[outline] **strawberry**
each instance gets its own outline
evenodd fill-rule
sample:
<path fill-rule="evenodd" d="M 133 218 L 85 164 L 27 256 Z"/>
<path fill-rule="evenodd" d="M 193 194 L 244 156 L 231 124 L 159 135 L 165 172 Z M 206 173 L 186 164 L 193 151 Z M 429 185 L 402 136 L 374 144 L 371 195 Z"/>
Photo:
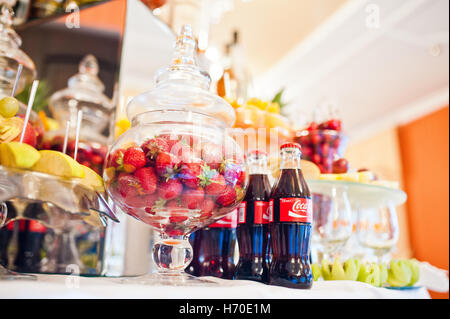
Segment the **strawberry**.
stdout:
<path fill-rule="evenodd" d="M 146 162 L 146 159 L 145 154 L 141 148 L 135 147 L 131 147 L 126 150 L 124 154 L 123 161 L 123 166 L 125 171 L 131 173 L 135 171 L 135 170 L 145 166 Z"/>
<path fill-rule="evenodd" d="M 202 211 L 202 215 L 207 214 L 213 213 L 212 212 L 213 210 L 215 205 L 214 201 L 208 198 L 207 198 L 200 204 L 200 208 Z"/>
<path fill-rule="evenodd" d="M 168 145 L 168 151 L 172 151 L 171 150 L 174 144 L 178 143 L 179 141 L 178 137 L 175 136 L 171 134 L 163 134 L 159 135 L 159 138 L 165 139 Z"/>
<path fill-rule="evenodd" d="M 202 145 L 202 150 L 201 154 L 202 158 L 211 168 L 215 169 L 219 168 L 220 164 L 223 160 L 222 147 L 216 144 L 210 143 L 206 143 Z"/>
<path fill-rule="evenodd" d="M 170 149 L 168 144 L 166 140 L 160 137 L 157 137 L 147 140 L 141 147 L 146 155 L 146 156 L 150 161 L 154 161 L 159 152 L 163 151 L 167 153 Z"/>
<path fill-rule="evenodd" d="M 208 183 L 205 188 L 206 194 L 216 196 L 221 195 L 226 189 L 226 182 L 223 176 L 219 174 L 216 174 L 215 176 L 210 179 L 209 179 Z"/>
<path fill-rule="evenodd" d="M 161 198 L 165 200 L 169 200 L 173 199 L 177 197 L 181 194 L 183 187 L 182 183 L 178 180 L 176 179 L 171 179 L 167 181 L 162 181 L 159 185 L 158 190 L 158 194 Z"/>
<path fill-rule="evenodd" d="M 119 150 L 114 151 L 110 156 L 111 160 L 108 163 L 108 167 L 113 167 L 117 169 L 118 170 L 122 170 L 123 168 L 123 162 L 124 150 L 119 149 Z"/>
<path fill-rule="evenodd" d="M 142 192 L 140 188 L 141 188 L 139 181 L 137 178 L 129 174 L 124 173 L 120 173 L 118 177 L 118 182 L 117 184 L 118 190 L 122 197 L 127 198 L 125 197 L 130 197 L 138 195 L 141 195 Z"/>
<path fill-rule="evenodd" d="M 182 195 L 181 200 L 185 207 L 189 208 L 190 209 L 195 209 L 199 208 L 204 198 L 204 192 L 203 188 L 199 187 L 196 189 L 189 189 L 184 191 Z"/>
<path fill-rule="evenodd" d="M 160 152 L 157 157 L 156 159 L 156 163 L 155 167 L 156 169 L 156 173 L 161 177 L 165 177 L 166 179 L 167 180 L 173 177 L 178 173 L 180 169 L 179 166 L 180 162 L 178 158 L 172 154 L 167 152 Z"/>
<path fill-rule="evenodd" d="M 226 182 L 231 185 L 241 184 L 245 183 L 245 173 L 243 170 L 243 166 L 237 163 L 237 161 L 230 159 L 226 160 L 224 160 L 221 164 L 219 168 L 219 172 L 224 176 Z"/>
<path fill-rule="evenodd" d="M 196 189 L 200 184 L 204 163 L 202 162 L 198 162 L 196 163 L 186 163 L 182 164 L 181 169 L 179 175 L 181 179 L 181 180 L 187 187 Z"/>
<path fill-rule="evenodd" d="M 177 215 L 173 216 L 170 216 L 169 218 L 169 222 L 174 223 L 179 223 L 184 221 L 188 219 L 188 216 L 184 215 Z"/>
<path fill-rule="evenodd" d="M 235 202 L 236 198 L 236 191 L 234 187 L 232 187 L 228 186 L 224 192 L 220 195 L 217 197 L 216 201 L 219 205 L 224 206 L 229 206 L 231 205 Z"/>
<path fill-rule="evenodd" d="M 149 167 L 144 167 L 136 170 L 135 174 L 134 172 L 135 177 L 139 180 L 139 182 L 146 194 L 152 194 L 156 191 L 157 181 L 157 177 L 155 173 L 153 168 Z"/>

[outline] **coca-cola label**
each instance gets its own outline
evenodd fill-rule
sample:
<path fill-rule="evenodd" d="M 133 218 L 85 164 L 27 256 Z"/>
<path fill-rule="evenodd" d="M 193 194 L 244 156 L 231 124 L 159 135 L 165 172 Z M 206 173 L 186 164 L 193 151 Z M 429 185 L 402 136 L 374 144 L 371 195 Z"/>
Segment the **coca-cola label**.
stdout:
<path fill-rule="evenodd" d="M 238 223 L 240 224 L 244 224 L 246 221 L 246 202 L 242 201 L 238 207 L 238 216 L 239 214 Z"/>
<path fill-rule="evenodd" d="M 269 215 L 269 202 L 261 201 L 255 201 L 254 204 L 254 223 L 257 224 L 267 224 L 269 221 L 270 216 Z"/>
<path fill-rule="evenodd" d="M 47 230 L 47 228 L 43 225 L 37 221 L 33 220 L 30 220 L 29 227 L 30 232 L 41 233 L 45 233 Z"/>
<path fill-rule="evenodd" d="M 221 219 L 208 226 L 208 227 L 213 228 L 235 228 L 237 227 L 238 215 L 238 209 L 236 209 L 231 212 Z"/>
<path fill-rule="evenodd" d="M 279 219 L 280 222 L 303 222 L 312 223 L 312 216 L 313 218 L 312 210 L 312 203 L 311 199 L 305 198 L 280 198 L 279 201 L 280 205 Z M 273 211 L 273 198 L 271 201 L 272 211 Z M 270 221 L 273 221 L 273 212 L 272 214 Z"/>

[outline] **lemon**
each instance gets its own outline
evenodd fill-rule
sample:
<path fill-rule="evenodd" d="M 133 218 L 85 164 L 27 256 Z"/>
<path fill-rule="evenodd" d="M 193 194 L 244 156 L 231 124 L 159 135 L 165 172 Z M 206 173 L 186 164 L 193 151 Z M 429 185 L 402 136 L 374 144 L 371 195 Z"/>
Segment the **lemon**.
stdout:
<path fill-rule="evenodd" d="M 73 159 L 69 156 L 61 152 L 49 150 L 43 150 L 38 152 L 41 154 L 40 159 L 36 163 L 31 169 L 35 171 L 41 172 L 57 176 L 71 178 L 85 178 L 85 171 L 80 164 Z"/>
<path fill-rule="evenodd" d="M 39 159 L 41 155 L 36 149 L 26 143 L 12 142 L 0 144 L 0 163 L 5 166 L 14 168 L 18 168 L 27 169 L 32 167 Z"/>
<path fill-rule="evenodd" d="M 310 161 L 305 160 L 301 160 L 301 169 L 305 179 L 316 180 L 320 178 L 320 170 L 318 166 L 312 162 Z"/>
<path fill-rule="evenodd" d="M 100 176 L 94 171 L 88 167 L 83 165 L 81 165 L 81 167 L 84 171 L 85 175 L 83 179 L 79 182 L 83 185 L 94 190 L 103 191 L 104 191 L 104 186 L 102 177 Z"/>

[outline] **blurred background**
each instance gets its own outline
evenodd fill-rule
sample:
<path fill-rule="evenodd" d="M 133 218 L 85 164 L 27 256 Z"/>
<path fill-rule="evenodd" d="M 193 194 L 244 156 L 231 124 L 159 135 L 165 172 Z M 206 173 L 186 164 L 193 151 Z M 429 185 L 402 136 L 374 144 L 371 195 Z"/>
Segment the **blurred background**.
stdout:
<path fill-rule="evenodd" d="M 405 258 L 414 257 L 443 269 L 449 270 L 449 4 L 446 0 L 408 0 L 400 1 L 378 0 L 158 0 L 65 1 L 61 0 L 2 0 L 11 4 L 15 11 L 14 28 L 22 39 L 22 48 L 34 62 L 38 77 L 41 81 L 43 101 L 40 108 L 49 114 L 46 101 L 53 93 L 66 87 L 68 78 L 77 73 L 80 61 L 88 54 L 93 54 L 98 62 L 98 76 L 104 85 L 104 94 L 111 100 L 115 110 L 115 136 L 127 128 L 125 107 L 130 98 L 152 88 L 155 71 L 169 63 L 176 32 L 186 23 L 192 24 L 198 41 L 198 58 L 200 66 L 211 75 L 213 91 L 229 99 L 237 109 L 238 127 L 277 127 L 281 138 L 292 138 L 297 132 L 322 115 L 316 111 L 326 105 L 342 120 L 342 129 L 348 139 L 344 155 L 353 169 L 367 168 L 383 180 L 396 181 L 408 196 L 406 203 L 397 208 L 400 236 L 392 254 Z M 117 234 L 116 242 L 127 257 L 124 268 L 128 273 L 140 272 L 143 266 L 138 260 L 149 246 L 136 236 L 124 238 Z M 276 116 L 266 118 L 263 124 L 251 123 L 252 113 L 241 113 L 252 98 L 258 100 L 252 104 L 265 103 L 277 102 Z M 148 237 L 148 228 L 128 218 L 121 226 Z M 432 297 L 448 298 L 448 294 L 432 293 Z"/>

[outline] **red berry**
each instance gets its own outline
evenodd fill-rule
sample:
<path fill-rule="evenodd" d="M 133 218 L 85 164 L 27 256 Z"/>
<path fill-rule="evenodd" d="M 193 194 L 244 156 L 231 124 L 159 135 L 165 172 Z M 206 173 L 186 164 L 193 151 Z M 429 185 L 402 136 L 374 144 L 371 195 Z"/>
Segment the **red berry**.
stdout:
<path fill-rule="evenodd" d="M 177 197 L 181 194 L 183 188 L 182 184 L 179 180 L 175 179 L 169 179 L 171 180 L 161 182 L 158 187 L 158 194 L 161 198 L 165 200 L 169 200 L 173 199 Z"/>
<path fill-rule="evenodd" d="M 216 196 L 220 195 L 225 192 L 226 188 L 226 183 L 225 179 L 222 175 L 218 174 L 216 175 L 210 179 L 208 184 L 205 188 L 206 194 Z"/>
<path fill-rule="evenodd" d="M 137 178 L 131 175 L 125 173 L 121 173 L 118 178 L 118 184 L 117 182 L 119 192 L 124 198 L 127 197 L 131 197 L 139 194 L 138 190 L 140 186 L 140 184 Z"/>
<path fill-rule="evenodd" d="M 110 162 L 108 159 L 108 167 L 113 167 L 119 170 L 123 169 L 123 160 L 124 152 L 126 151 L 120 149 L 115 151 L 110 156 Z"/>
<path fill-rule="evenodd" d="M 313 154 L 312 159 L 312 161 L 316 164 L 322 163 L 321 162 L 322 159 L 320 155 L 316 153 L 317 154 Z"/>
<path fill-rule="evenodd" d="M 170 152 L 174 144 L 178 143 L 179 141 L 178 137 L 171 134 L 162 134 L 158 136 L 166 141 L 168 146 L 168 152 Z"/>
<path fill-rule="evenodd" d="M 156 138 L 150 139 L 145 142 L 141 146 L 148 159 L 152 160 L 153 161 L 156 157 L 160 151 L 168 152 L 169 150 L 169 146 L 166 140 L 160 137 Z"/>
<path fill-rule="evenodd" d="M 134 175 L 136 176 L 140 183 L 145 193 L 150 194 L 154 193 L 156 191 L 157 183 L 157 177 L 152 167 L 144 167 L 137 170 L 136 171 Z"/>
<path fill-rule="evenodd" d="M 131 147 L 126 150 L 124 154 L 123 163 L 124 170 L 127 172 L 134 172 L 135 170 L 145 166 L 146 162 L 146 159 L 145 154 L 141 148 L 133 147 Z"/>
<path fill-rule="evenodd" d="M 91 162 L 95 165 L 99 165 L 103 163 L 103 157 L 102 157 L 99 155 L 93 155 L 91 159 Z"/>
<path fill-rule="evenodd" d="M 164 177 L 167 179 L 171 178 L 177 174 L 179 170 L 179 166 L 180 162 L 178 158 L 172 154 L 170 153 L 164 152 L 160 152 L 157 157 L 156 159 L 156 163 L 155 168 L 156 168 L 156 172 L 160 177 Z"/>
<path fill-rule="evenodd" d="M 181 180 L 184 184 L 185 185 L 190 188 L 196 188 L 199 186 L 203 169 L 204 162 L 199 162 L 197 163 L 186 163 L 182 164 L 181 169 L 179 175 L 181 179 Z"/>
<path fill-rule="evenodd" d="M 210 167 L 214 169 L 218 169 L 223 159 L 222 148 L 222 147 L 216 144 L 210 143 L 205 143 L 202 147 L 202 158 Z"/>
<path fill-rule="evenodd" d="M 229 206 L 233 204 L 235 202 L 236 198 L 236 191 L 234 187 L 227 187 L 225 191 L 220 195 L 218 196 L 216 201 L 219 205 L 224 206 Z"/>
<path fill-rule="evenodd" d="M 177 215 L 173 216 L 170 216 L 169 218 L 169 222 L 174 223 L 179 223 L 184 221 L 188 219 L 188 216 L 184 215 Z"/>
<path fill-rule="evenodd" d="M 332 164 L 332 172 L 336 174 L 344 173 L 348 172 L 349 168 L 349 163 L 345 158 L 341 158 L 337 160 L 335 160 Z"/>
<path fill-rule="evenodd" d="M 184 191 L 182 195 L 181 200 L 185 207 L 189 208 L 190 209 L 198 209 L 200 206 L 204 198 L 204 192 L 203 188 L 200 187 L 196 189 L 189 189 Z"/>
<path fill-rule="evenodd" d="M 213 210 L 215 205 L 214 201 L 208 198 L 201 202 L 200 208 L 202 211 L 202 215 L 205 214 L 211 214 Z"/>

